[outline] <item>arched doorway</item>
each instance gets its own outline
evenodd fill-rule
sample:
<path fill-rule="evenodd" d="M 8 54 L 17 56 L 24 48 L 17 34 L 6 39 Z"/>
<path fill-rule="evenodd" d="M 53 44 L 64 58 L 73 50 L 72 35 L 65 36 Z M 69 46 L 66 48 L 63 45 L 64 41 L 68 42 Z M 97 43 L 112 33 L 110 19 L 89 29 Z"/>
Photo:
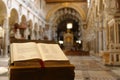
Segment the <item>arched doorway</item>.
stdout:
<path fill-rule="evenodd" d="M 0 35 L 0 55 L 4 55 L 4 53 L 6 48 L 5 44 L 6 46 L 6 36 L 8 36 L 4 34 L 6 33 L 4 29 L 6 29 L 5 23 L 6 24 L 7 10 L 5 3 L 1 0 L 0 1 L 0 29 L 1 27 L 0 33 L 1 37 Z"/>
<path fill-rule="evenodd" d="M 73 43 L 71 47 L 69 48 L 72 49 L 74 48 L 74 50 L 77 49 L 75 50 L 81 49 L 82 45 L 81 43 L 77 43 L 81 41 L 79 40 L 82 40 L 82 34 L 81 36 L 82 30 L 81 25 L 82 23 L 81 16 L 75 9 L 68 7 L 66 7 L 62 8 L 58 10 L 53 14 L 55 15 L 50 18 L 50 21 L 52 21 L 52 25 L 54 28 L 55 26 L 57 30 L 55 31 L 57 34 L 57 41 L 59 42 L 60 41 L 64 41 L 64 33 L 65 35 L 67 33 L 68 29 L 67 30 L 67 25 L 68 23 L 72 23 L 72 28 L 68 30 L 71 31 L 70 32 L 73 36 L 74 37 L 70 39 L 74 39 L 69 41 L 73 41 Z M 65 42 L 62 43 L 64 44 Z"/>

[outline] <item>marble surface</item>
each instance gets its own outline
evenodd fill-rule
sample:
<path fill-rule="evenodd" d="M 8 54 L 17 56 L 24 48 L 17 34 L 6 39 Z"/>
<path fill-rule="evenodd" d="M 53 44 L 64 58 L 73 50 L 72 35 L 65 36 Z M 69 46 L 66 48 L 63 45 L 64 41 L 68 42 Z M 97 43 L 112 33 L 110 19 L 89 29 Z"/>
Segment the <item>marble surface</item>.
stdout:
<path fill-rule="evenodd" d="M 113 67 L 115 68 L 111 67 L 108 67 L 103 65 L 100 58 L 97 58 L 93 56 L 68 56 L 68 59 L 69 57 L 71 63 L 75 65 L 75 80 L 120 80 L 120 74 L 119 76 L 120 72 L 120 67 Z"/>
<path fill-rule="evenodd" d="M 7 57 L 1 57 L 0 55 L 0 80 L 9 80 L 9 72 L 8 69 L 9 71 L 8 62 L 9 58 Z"/>
<path fill-rule="evenodd" d="M 105 66 L 101 63 L 101 59 L 99 58 L 98 58 L 91 56 L 69 56 L 71 55 L 67 56 L 69 59 L 71 63 L 75 65 L 75 79 L 73 80 L 116 80 L 120 79 L 120 67 L 109 67 Z M 8 65 L 9 63 L 8 64 L 9 58 L 7 57 L 0 57 L 0 67 L 2 67 L 6 69 L 8 69 L 8 72 L 7 72 L 0 74 L 0 80 L 9 80 L 9 69 Z"/>

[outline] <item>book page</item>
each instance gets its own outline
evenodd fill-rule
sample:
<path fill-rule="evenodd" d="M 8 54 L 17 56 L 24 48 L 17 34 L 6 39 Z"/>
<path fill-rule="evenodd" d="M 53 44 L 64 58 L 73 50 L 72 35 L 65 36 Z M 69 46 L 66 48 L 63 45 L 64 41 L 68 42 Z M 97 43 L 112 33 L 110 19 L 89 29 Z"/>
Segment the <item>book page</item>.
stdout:
<path fill-rule="evenodd" d="M 11 57 L 10 61 L 12 64 L 14 60 L 13 57 L 13 45 L 10 45 L 10 59 Z"/>
<path fill-rule="evenodd" d="M 43 62 L 44 61 L 51 60 L 68 60 L 68 59 L 65 55 L 61 49 L 58 44 L 48 44 L 42 43 L 38 43 L 38 47 L 41 55 L 42 57 Z"/>
<path fill-rule="evenodd" d="M 17 61 L 25 60 L 34 59 L 40 59 L 41 57 L 39 53 L 39 51 L 37 47 L 36 43 L 30 42 L 26 43 L 12 43 L 11 46 L 12 47 L 11 50 L 11 57 L 12 61 L 10 62 Z"/>

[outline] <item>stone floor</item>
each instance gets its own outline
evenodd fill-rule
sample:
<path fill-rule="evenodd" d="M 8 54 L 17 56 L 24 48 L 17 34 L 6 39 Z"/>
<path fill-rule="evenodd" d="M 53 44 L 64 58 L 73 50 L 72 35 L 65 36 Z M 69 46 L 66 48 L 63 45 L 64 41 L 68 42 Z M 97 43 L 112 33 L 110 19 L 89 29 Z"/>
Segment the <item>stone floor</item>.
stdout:
<path fill-rule="evenodd" d="M 6 72 L 5 73 L 6 69 L 9 70 L 8 63 L 9 58 L 7 57 L 0 57 L 0 68 L 3 68 L 2 70 L 0 69 L 0 80 L 9 80 L 9 74 L 10 73 Z M 5 72 L 4 70 L 5 67 Z"/>
<path fill-rule="evenodd" d="M 105 66 L 101 63 L 101 59 L 91 56 L 69 56 L 71 55 L 67 56 L 70 60 L 71 63 L 75 65 L 75 79 L 73 80 L 120 80 L 120 67 L 109 67 Z M 8 62 L 9 58 L 7 57 L 0 57 L 0 67 L 5 67 L 3 68 L 8 69 Z M 1 73 L 1 72 L 0 70 L 1 75 L 0 73 L 0 80 L 9 80 L 9 73 L 7 72 Z"/>
<path fill-rule="evenodd" d="M 71 63 L 75 65 L 75 80 L 120 80 L 120 74 L 119 76 L 120 72 L 120 67 L 109 67 L 105 66 L 101 63 L 101 59 L 99 58 L 98 58 L 91 56 L 68 56 L 68 59 L 69 57 Z"/>

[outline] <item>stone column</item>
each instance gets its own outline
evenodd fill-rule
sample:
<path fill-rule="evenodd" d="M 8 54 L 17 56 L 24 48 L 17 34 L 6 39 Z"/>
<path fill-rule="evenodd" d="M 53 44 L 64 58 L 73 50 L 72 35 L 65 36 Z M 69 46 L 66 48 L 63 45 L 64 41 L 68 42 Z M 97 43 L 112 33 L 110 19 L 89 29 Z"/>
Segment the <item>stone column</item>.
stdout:
<path fill-rule="evenodd" d="M 99 34 L 99 53 L 102 49 L 102 40 L 101 35 L 102 37 L 102 32 L 100 30 L 98 34 Z"/>
<path fill-rule="evenodd" d="M 106 42 L 107 37 L 106 39 L 107 33 L 105 27 L 103 30 L 103 50 L 106 50 L 107 49 Z"/>
<path fill-rule="evenodd" d="M 33 31 L 35 32 L 35 40 L 38 40 L 39 38 L 39 31 L 37 30 Z"/>
<path fill-rule="evenodd" d="M 32 29 L 31 40 L 35 40 L 34 30 L 33 31 Z"/>
<path fill-rule="evenodd" d="M 5 31 L 4 42 L 4 56 L 7 57 L 8 56 L 8 52 L 9 40 L 9 21 L 8 17 L 6 17 L 3 24 L 3 27 Z"/>
<path fill-rule="evenodd" d="M 28 35 L 30 34 L 28 27 L 27 27 L 24 32 L 25 39 L 28 39 Z"/>
<path fill-rule="evenodd" d="M 38 41 L 40 38 L 40 31 L 38 29 Z"/>
<path fill-rule="evenodd" d="M 40 35 L 40 39 L 43 40 L 44 40 L 44 29 L 45 28 L 41 27 Z"/>
<path fill-rule="evenodd" d="M 83 49 L 84 51 L 88 51 L 87 42 L 83 41 L 83 45 L 82 43 Z"/>
<path fill-rule="evenodd" d="M 52 30 L 50 26 L 48 33 L 49 35 L 48 36 L 48 40 L 52 40 Z"/>
<path fill-rule="evenodd" d="M 113 28 L 114 26 L 114 42 L 116 45 L 117 41 L 117 28 L 116 23 L 115 21 Z"/>
<path fill-rule="evenodd" d="M 51 36 L 52 38 L 51 33 L 51 28 L 49 24 L 48 23 L 47 27 L 46 31 L 47 29 L 47 34 L 48 40 L 51 40 Z"/>

